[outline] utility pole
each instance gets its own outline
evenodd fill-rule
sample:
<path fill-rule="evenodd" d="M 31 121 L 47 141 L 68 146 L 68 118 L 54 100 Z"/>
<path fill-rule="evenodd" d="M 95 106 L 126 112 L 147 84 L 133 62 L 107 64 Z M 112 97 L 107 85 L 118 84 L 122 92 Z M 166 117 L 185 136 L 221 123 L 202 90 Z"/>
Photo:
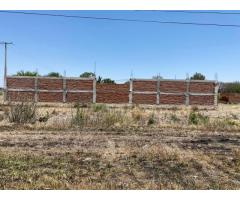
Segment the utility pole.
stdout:
<path fill-rule="evenodd" d="M 4 69 L 4 101 L 8 100 L 7 99 L 7 49 L 8 45 L 14 44 L 11 42 L 0 42 L 0 44 L 4 45 L 5 50 L 5 54 Z"/>

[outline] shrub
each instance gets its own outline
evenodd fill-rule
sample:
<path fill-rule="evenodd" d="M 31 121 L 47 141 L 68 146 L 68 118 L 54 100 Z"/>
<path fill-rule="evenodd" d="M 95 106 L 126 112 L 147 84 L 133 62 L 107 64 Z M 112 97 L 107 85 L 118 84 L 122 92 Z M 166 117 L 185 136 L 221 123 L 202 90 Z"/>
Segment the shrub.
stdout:
<path fill-rule="evenodd" d="M 75 125 L 82 127 L 84 126 L 86 118 L 86 115 L 84 109 L 80 108 L 80 106 L 78 106 L 77 109 L 76 114 L 72 116 L 72 124 Z"/>
<path fill-rule="evenodd" d="M 179 122 L 180 120 L 177 116 L 176 114 L 172 114 L 171 113 L 170 118 L 173 122 Z"/>
<path fill-rule="evenodd" d="M 209 120 L 209 118 L 208 117 L 203 115 L 200 113 L 193 111 L 191 111 L 188 118 L 188 123 L 190 124 L 197 125 L 202 124 L 206 124 Z"/>
<path fill-rule="evenodd" d="M 154 114 L 152 113 L 149 118 L 148 121 L 148 123 L 146 124 L 151 125 L 155 123 Z"/>
<path fill-rule="evenodd" d="M 32 123 L 36 122 L 36 114 L 37 108 L 35 103 L 33 102 L 20 102 L 22 103 L 13 104 L 15 105 L 10 105 L 10 109 L 8 113 L 7 114 L 8 118 L 10 122 L 19 123 Z"/>

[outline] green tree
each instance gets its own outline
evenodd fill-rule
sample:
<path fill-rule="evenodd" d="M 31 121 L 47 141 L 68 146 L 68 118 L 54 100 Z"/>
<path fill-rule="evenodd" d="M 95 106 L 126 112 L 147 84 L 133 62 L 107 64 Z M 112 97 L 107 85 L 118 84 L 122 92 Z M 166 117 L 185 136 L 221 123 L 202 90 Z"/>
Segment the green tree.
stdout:
<path fill-rule="evenodd" d="M 203 74 L 199 73 L 196 72 L 190 79 L 193 80 L 205 80 L 205 76 Z"/>
<path fill-rule="evenodd" d="M 62 77 L 62 75 L 60 73 L 56 72 L 51 72 L 49 73 L 48 73 L 47 77 Z"/>
<path fill-rule="evenodd" d="M 110 83 L 115 84 L 115 81 L 109 78 L 106 78 L 102 80 L 101 83 Z"/>
<path fill-rule="evenodd" d="M 85 72 L 80 75 L 81 78 L 86 78 L 93 77 L 96 75 L 94 73 L 90 72 Z"/>
<path fill-rule="evenodd" d="M 16 76 L 41 76 L 36 72 L 26 71 L 20 70 L 22 71 L 18 71 L 17 74 L 13 75 Z"/>

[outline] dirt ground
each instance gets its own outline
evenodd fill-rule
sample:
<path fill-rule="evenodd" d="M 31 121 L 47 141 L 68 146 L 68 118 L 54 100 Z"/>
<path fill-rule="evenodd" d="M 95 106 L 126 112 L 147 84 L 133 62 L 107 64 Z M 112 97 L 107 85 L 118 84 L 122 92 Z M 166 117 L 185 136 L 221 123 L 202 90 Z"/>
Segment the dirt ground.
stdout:
<path fill-rule="evenodd" d="M 81 131 L 27 131 L 21 130 L 9 131 L 5 130 L 0 132 L 0 185 L 1 189 L 240 189 L 240 153 L 239 149 L 240 141 L 240 133 L 214 132 L 167 129 L 159 130 L 144 130 L 136 132 L 102 131 L 103 132 Z"/>
<path fill-rule="evenodd" d="M 219 105 L 217 109 L 202 109 L 196 112 L 201 114 L 200 119 L 204 118 L 204 123 L 197 125 L 189 125 L 189 116 L 190 108 L 173 108 L 169 109 L 155 108 L 140 108 L 128 109 L 119 108 L 113 112 L 104 111 L 105 107 L 99 107 L 103 110 L 98 111 L 94 108 L 90 108 L 79 115 L 89 121 L 83 126 L 71 127 L 58 125 L 63 123 L 62 119 L 73 111 L 73 107 L 61 107 L 45 105 L 38 108 L 38 116 L 48 116 L 47 122 L 37 122 L 33 124 L 17 124 L 8 122 L 7 117 L 0 122 L 0 189 L 240 189 L 240 105 Z M 111 123 L 107 128 L 103 128 L 106 122 Z M 119 114 L 118 109 L 125 111 Z M 3 105 L 1 113 L 5 112 Z"/>

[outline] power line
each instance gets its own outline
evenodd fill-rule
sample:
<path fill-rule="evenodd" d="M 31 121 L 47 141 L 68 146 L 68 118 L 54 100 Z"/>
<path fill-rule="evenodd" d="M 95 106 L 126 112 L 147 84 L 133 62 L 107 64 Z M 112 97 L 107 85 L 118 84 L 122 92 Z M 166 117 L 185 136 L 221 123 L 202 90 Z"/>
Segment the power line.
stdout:
<path fill-rule="evenodd" d="M 210 23 L 206 23 L 190 22 L 172 21 L 168 21 L 150 20 L 133 19 L 125 18 L 120 18 L 102 17 L 85 16 L 71 15 L 58 14 L 42 13 L 31 12 L 15 11 L 0 11 L 0 13 L 18 14 L 29 15 L 45 16 L 54 17 L 74 18 L 84 19 L 97 20 L 115 21 L 132 22 L 153 23 L 162 24 L 166 24 L 185 25 L 202 26 L 206 26 L 225 27 L 240 28 L 240 25 L 236 24 L 228 24 Z"/>
<path fill-rule="evenodd" d="M 226 15 L 240 15 L 240 13 L 238 12 L 229 12 L 213 11 L 197 11 L 181 10 L 150 10 L 156 12 L 161 12 L 176 13 L 181 13 L 196 14 L 211 14 Z"/>

